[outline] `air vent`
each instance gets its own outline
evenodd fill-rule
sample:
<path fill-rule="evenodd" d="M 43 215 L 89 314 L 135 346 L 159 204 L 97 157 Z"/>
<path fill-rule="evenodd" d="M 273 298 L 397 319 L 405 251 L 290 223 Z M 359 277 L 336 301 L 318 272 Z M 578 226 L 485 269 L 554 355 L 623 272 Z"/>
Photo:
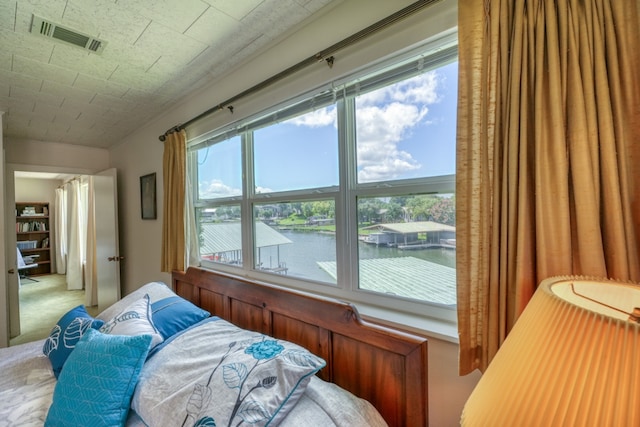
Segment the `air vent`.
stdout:
<path fill-rule="evenodd" d="M 32 20 L 31 33 L 58 40 L 84 49 L 88 51 L 100 54 L 104 49 L 106 42 L 97 39 L 88 35 L 64 27 L 46 20 L 40 17 L 33 15 Z"/>

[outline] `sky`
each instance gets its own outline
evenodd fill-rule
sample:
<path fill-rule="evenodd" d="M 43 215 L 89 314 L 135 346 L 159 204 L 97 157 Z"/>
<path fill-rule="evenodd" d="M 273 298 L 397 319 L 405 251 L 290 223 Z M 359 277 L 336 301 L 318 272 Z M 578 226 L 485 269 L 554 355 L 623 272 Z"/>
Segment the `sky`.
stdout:
<path fill-rule="evenodd" d="M 457 79 L 457 61 L 439 69 L 427 72 L 408 80 L 356 97 L 356 110 L 358 183 L 455 174 L 455 154 Z M 254 132 L 256 189 L 260 192 L 280 191 L 338 185 L 338 150 L 336 113 L 334 105 L 258 130 Z M 240 137 L 235 137 L 230 140 L 200 151 L 200 197 L 223 197 L 241 194 Z"/>

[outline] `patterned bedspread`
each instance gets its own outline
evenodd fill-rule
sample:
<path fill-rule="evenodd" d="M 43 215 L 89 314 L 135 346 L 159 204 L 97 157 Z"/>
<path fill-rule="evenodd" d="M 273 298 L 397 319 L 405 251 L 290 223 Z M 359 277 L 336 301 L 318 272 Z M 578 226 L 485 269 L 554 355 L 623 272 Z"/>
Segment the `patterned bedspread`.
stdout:
<path fill-rule="evenodd" d="M 50 405 L 56 381 L 49 360 L 42 353 L 43 340 L 0 350 L 0 422 L 0 426 L 15 426 L 26 427 L 43 425 Z M 386 426 L 382 418 L 369 403 L 334 385 L 323 381 L 314 376 L 300 399 L 280 425 L 285 427 L 318 426 Z M 127 423 L 128 427 L 145 426 L 138 416 L 132 410 Z"/>

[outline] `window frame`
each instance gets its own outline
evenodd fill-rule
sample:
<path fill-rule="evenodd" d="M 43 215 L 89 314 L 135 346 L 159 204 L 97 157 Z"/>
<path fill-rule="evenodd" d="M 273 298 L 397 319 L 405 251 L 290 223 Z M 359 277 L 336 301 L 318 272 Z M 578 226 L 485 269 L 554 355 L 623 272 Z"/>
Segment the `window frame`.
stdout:
<path fill-rule="evenodd" d="M 455 174 L 449 175 L 378 182 L 357 183 L 355 112 L 355 97 L 361 90 L 382 87 L 410 77 L 407 69 L 414 70 L 414 75 L 441 67 L 457 60 L 457 38 L 449 34 L 435 41 L 428 42 L 406 53 L 374 64 L 329 85 L 333 89 L 328 91 L 326 86 L 299 96 L 240 122 L 231 124 L 210 133 L 213 137 L 191 141 L 189 145 L 189 169 L 194 197 L 194 208 L 241 204 L 243 263 L 239 266 L 202 261 L 202 267 L 237 275 L 241 275 L 296 289 L 388 309 L 395 312 L 432 318 L 451 323 L 456 322 L 456 306 L 385 295 L 359 288 L 357 201 L 359 197 L 385 197 L 397 195 L 440 193 L 444 194 L 455 193 Z M 339 180 L 337 186 L 256 194 L 252 145 L 254 130 L 279 120 L 283 120 L 308 111 L 310 107 L 328 105 L 336 101 L 338 121 L 338 158 Z M 336 285 L 299 278 L 268 273 L 255 269 L 253 213 L 256 204 L 317 200 L 322 200 L 333 197 L 335 204 L 337 279 Z M 243 182 L 242 196 L 203 200 L 198 197 L 197 149 L 231 138 L 237 135 L 241 136 Z"/>

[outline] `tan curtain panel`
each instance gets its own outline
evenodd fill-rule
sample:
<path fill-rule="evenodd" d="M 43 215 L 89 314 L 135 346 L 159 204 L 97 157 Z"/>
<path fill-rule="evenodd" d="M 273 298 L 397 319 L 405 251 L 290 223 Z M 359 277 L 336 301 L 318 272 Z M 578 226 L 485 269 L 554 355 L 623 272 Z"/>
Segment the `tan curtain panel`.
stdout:
<path fill-rule="evenodd" d="M 477 369 L 485 370 L 542 279 L 556 275 L 583 275 L 640 281 L 639 245 L 640 235 L 638 180 L 640 121 L 638 2 L 615 0 L 459 0 L 459 84 L 457 174 L 457 242 L 458 312 L 461 375 Z"/>
<path fill-rule="evenodd" d="M 162 247 L 161 258 L 161 271 L 168 272 L 175 270 L 185 271 L 185 199 L 186 177 L 186 134 L 184 130 L 168 133 L 164 143 L 163 168 L 163 194 L 164 198 L 163 207 Z"/>

